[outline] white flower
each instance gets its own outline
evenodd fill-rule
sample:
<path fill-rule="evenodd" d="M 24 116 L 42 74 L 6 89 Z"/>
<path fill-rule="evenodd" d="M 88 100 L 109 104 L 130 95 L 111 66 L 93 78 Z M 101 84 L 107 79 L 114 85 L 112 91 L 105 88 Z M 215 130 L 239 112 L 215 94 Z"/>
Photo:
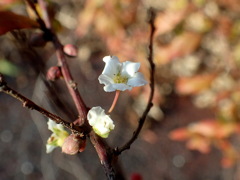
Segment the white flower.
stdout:
<path fill-rule="evenodd" d="M 106 64 L 102 73 L 99 77 L 98 79 L 100 83 L 100 84 L 104 84 L 104 90 L 107 92 L 112 92 L 118 90 L 123 91 L 127 90 L 131 90 L 132 88 L 133 87 L 146 85 L 148 83 L 147 82 L 144 78 L 142 73 L 138 72 L 136 71 L 138 71 L 140 67 L 140 63 L 136 63 L 128 61 L 121 63 L 116 56 L 106 56 L 102 59 Z"/>
<path fill-rule="evenodd" d="M 104 138 L 107 138 L 111 130 L 113 130 L 115 126 L 113 123 L 113 122 L 109 115 L 106 115 L 104 109 L 103 109 L 99 106 L 98 106 L 90 109 L 87 115 L 87 118 L 90 125 L 92 126 L 95 133 Z"/>
<path fill-rule="evenodd" d="M 65 139 L 65 138 L 69 136 L 69 133 L 64 129 L 63 125 L 59 124 L 58 124 L 54 121 L 50 119 L 49 118 L 47 125 L 48 123 L 48 129 L 52 131 L 53 132 L 49 138 L 46 145 L 46 152 L 49 153 L 53 151 L 56 147 L 60 146 L 60 147 L 62 146 Z"/>

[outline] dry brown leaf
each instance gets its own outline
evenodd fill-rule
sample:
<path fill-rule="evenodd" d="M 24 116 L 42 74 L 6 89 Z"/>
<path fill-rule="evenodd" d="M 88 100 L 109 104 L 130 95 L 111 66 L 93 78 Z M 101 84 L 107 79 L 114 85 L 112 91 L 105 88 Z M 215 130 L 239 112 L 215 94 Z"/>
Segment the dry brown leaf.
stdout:
<path fill-rule="evenodd" d="M 5 9 L 9 8 L 14 5 L 16 5 L 16 3 L 20 3 L 22 1 L 18 0 L 1 0 L 0 3 L 0 9 Z"/>
<path fill-rule="evenodd" d="M 187 7 L 183 9 L 179 9 L 178 11 L 169 10 L 162 13 L 162 12 L 157 14 L 155 22 L 156 29 L 155 33 L 156 35 L 160 35 L 168 32 L 172 30 L 176 27 L 176 25 L 180 23 L 192 9 L 192 7 L 190 6 Z"/>
<path fill-rule="evenodd" d="M 10 31 L 17 29 L 34 28 L 38 28 L 39 26 L 39 24 L 35 21 L 25 16 L 16 14 L 12 12 L 8 11 L 0 11 L 0 35 L 2 35 Z"/>
<path fill-rule="evenodd" d="M 200 74 L 202 75 L 197 75 L 193 77 L 181 77 L 177 80 L 176 85 L 176 90 L 179 94 L 184 95 L 189 95 L 196 94 L 210 87 L 211 84 L 215 77 L 215 75 L 211 74 Z"/>
<path fill-rule="evenodd" d="M 177 129 L 176 129 L 170 132 L 169 134 L 169 138 L 172 140 L 182 141 L 187 140 L 190 136 L 190 134 L 187 128 L 179 128 Z"/>
<path fill-rule="evenodd" d="M 200 151 L 200 152 L 205 154 L 210 152 L 211 148 L 210 147 L 211 144 L 209 139 L 203 137 L 197 136 L 199 137 L 195 137 L 191 139 L 187 142 L 187 148 L 191 149 L 192 150 L 196 150 Z"/>
<path fill-rule="evenodd" d="M 189 32 L 185 32 L 175 38 L 169 45 L 160 47 L 156 47 L 155 52 L 155 56 L 156 64 L 161 65 L 161 64 L 165 64 L 169 62 L 175 58 L 187 55 L 191 53 L 196 50 L 196 49 L 199 45 L 202 35 L 197 33 Z"/>

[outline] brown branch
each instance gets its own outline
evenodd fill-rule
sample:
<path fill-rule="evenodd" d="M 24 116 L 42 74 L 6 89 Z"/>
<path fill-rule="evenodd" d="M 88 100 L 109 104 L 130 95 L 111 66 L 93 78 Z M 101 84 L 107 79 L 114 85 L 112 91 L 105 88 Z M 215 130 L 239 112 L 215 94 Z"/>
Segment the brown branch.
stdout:
<path fill-rule="evenodd" d="M 70 94 L 73 100 L 77 110 L 79 118 L 78 119 L 78 125 L 83 125 L 86 121 L 87 114 L 88 110 L 79 92 L 77 85 L 72 76 L 68 66 L 66 57 L 63 51 L 63 47 L 55 33 L 52 31 L 51 26 L 50 18 L 49 18 L 45 2 L 42 0 L 38 0 L 44 15 L 44 21 L 41 17 L 37 11 L 35 6 L 30 0 L 26 0 L 38 18 L 38 22 L 40 22 L 40 26 L 43 32 L 45 33 L 45 37 L 52 42 L 55 48 L 59 66 L 60 66 L 64 79 L 67 86 Z"/>
<path fill-rule="evenodd" d="M 150 89 L 150 93 L 147 106 L 146 106 L 145 110 L 142 115 L 140 119 L 139 118 L 138 126 L 134 132 L 132 137 L 130 138 L 128 142 L 126 142 L 123 146 L 119 148 L 115 148 L 114 153 L 115 155 L 119 155 L 124 151 L 128 149 L 130 149 L 130 147 L 132 144 L 137 138 L 143 126 L 147 116 L 150 110 L 153 105 L 153 101 L 152 103 L 154 92 L 154 81 L 155 65 L 153 61 L 153 38 L 155 30 L 154 22 L 155 18 L 155 13 L 152 8 L 149 10 L 150 18 L 149 23 L 151 29 L 149 43 L 149 52 L 148 61 L 150 65 L 150 85 L 149 83 Z"/>
<path fill-rule="evenodd" d="M 52 41 L 53 44 L 55 48 L 59 66 L 61 67 L 61 70 L 66 84 L 68 88 L 70 94 L 73 100 L 78 112 L 79 116 L 77 124 L 78 125 L 82 126 L 83 125 L 89 126 L 86 120 L 88 110 L 83 100 L 82 99 L 78 89 L 77 86 L 76 82 L 74 81 L 69 69 L 66 59 L 66 57 L 63 51 L 63 47 L 58 38 L 56 34 L 52 31 L 50 19 L 47 12 L 46 4 L 43 1 L 45 0 L 38 0 L 39 3 L 41 7 L 42 11 L 44 11 L 44 20 L 42 20 L 37 11 L 34 4 L 29 0 L 25 0 L 30 4 L 30 6 L 36 14 L 38 18 L 38 21 L 40 25 L 41 29 L 44 33 L 47 40 Z M 101 138 L 96 135 L 93 131 L 91 131 L 90 136 L 91 143 L 92 143 L 99 157 L 100 161 L 104 168 L 106 175 L 109 180 L 114 180 L 115 178 L 115 174 L 112 167 L 111 162 L 112 152 L 110 155 L 108 146 L 104 143 L 103 142 Z"/>
<path fill-rule="evenodd" d="M 19 93 L 14 90 L 8 86 L 6 82 L 5 82 L 2 74 L 0 74 L 0 92 L 2 92 L 6 94 L 11 96 L 21 102 L 22 102 L 23 106 L 31 110 L 35 110 L 39 112 L 44 115 L 44 116 L 53 120 L 57 123 L 61 124 L 65 127 L 69 129 L 73 132 L 82 135 L 86 135 L 83 133 L 90 132 L 90 130 L 88 126 L 80 127 L 68 122 L 60 117 L 52 113 L 41 107 L 35 103 Z"/>
<path fill-rule="evenodd" d="M 78 117 L 79 115 L 78 121 L 78 125 L 82 126 L 85 122 L 86 123 L 87 114 L 88 110 L 80 94 L 78 89 L 77 84 L 74 80 L 72 76 L 68 66 L 66 57 L 63 51 L 63 47 L 55 33 L 51 33 L 52 35 L 52 42 L 54 45 L 56 50 L 57 60 L 58 58 L 58 63 L 61 68 L 62 73 L 66 84 L 68 88 L 70 94 L 73 100 L 75 105 L 78 112 Z M 44 21 L 47 25 L 47 27 L 51 28 L 51 23 L 48 14 L 45 2 L 43 0 L 39 0 L 39 3 L 44 11 L 45 18 Z"/>
<path fill-rule="evenodd" d="M 66 84 L 68 88 L 70 95 L 71 95 L 77 109 L 79 115 L 79 119 L 78 125 L 82 125 L 86 122 L 87 114 L 88 111 L 86 106 L 80 94 L 78 89 L 77 84 L 74 80 L 71 74 L 67 64 L 66 58 L 63 52 L 62 47 L 56 36 L 56 40 L 53 41 L 54 45 L 55 45 L 58 62 L 58 63 L 61 68 L 62 73 Z"/>
<path fill-rule="evenodd" d="M 98 136 L 92 131 L 90 134 L 90 138 L 91 142 L 96 150 L 100 160 L 100 162 L 102 165 L 104 169 L 106 175 L 108 179 L 109 180 L 114 180 L 115 178 L 115 173 L 112 164 L 112 157 L 113 157 L 110 149 L 106 143 Z"/>

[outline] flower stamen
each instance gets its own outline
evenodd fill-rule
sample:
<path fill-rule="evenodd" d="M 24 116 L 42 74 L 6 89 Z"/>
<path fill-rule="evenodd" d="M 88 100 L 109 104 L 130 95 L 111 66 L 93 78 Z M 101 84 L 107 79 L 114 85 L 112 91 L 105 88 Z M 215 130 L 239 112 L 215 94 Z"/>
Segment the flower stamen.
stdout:
<path fill-rule="evenodd" d="M 126 84 L 128 82 L 128 78 L 124 76 L 123 76 L 119 73 L 116 75 L 115 75 L 113 79 L 114 83 L 118 84 L 121 83 Z"/>

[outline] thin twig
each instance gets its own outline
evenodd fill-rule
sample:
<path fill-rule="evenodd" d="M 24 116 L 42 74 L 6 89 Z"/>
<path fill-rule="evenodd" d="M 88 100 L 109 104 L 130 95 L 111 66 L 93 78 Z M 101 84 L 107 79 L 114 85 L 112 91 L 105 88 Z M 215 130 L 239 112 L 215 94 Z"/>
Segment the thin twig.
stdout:
<path fill-rule="evenodd" d="M 152 100 L 153 100 L 154 90 L 154 81 L 155 65 L 153 61 L 153 38 L 155 30 L 154 22 L 155 18 L 155 13 L 152 8 L 149 11 L 150 15 L 150 19 L 149 22 L 151 30 L 150 34 L 149 45 L 149 54 L 148 59 L 150 66 L 150 85 L 149 83 L 150 89 L 150 93 L 147 106 L 140 119 L 139 118 L 138 126 L 134 132 L 133 135 L 129 141 L 125 143 L 126 144 L 119 148 L 115 148 L 114 153 L 115 155 L 119 155 L 124 151 L 128 149 L 130 149 L 130 147 L 132 144 L 137 138 L 143 126 L 147 116 L 150 110 L 153 105 Z"/>
<path fill-rule="evenodd" d="M 46 3 L 44 0 L 38 0 L 38 3 L 40 7 L 42 10 L 42 16 L 44 21 L 47 28 L 50 29 L 52 28 L 51 21 L 48 15 L 48 13 Z"/>
<path fill-rule="evenodd" d="M 41 29 L 45 29 L 46 31 L 47 28 L 44 22 L 41 18 L 40 14 L 39 14 L 33 1 L 31 0 L 25 0 L 30 7 L 33 11 L 35 14 L 37 18 L 37 22 L 38 22 L 41 28 Z"/>
<path fill-rule="evenodd" d="M 5 82 L 2 74 L 0 74 L 0 92 L 2 92 L 6 94 L 11 96 L 21 102 L 22 102 L 23 106 L 31 110 L 35 110 L 39 112 L 48 118 L 52 119 L 53 120 L 57 123 L 61 124 L 73 132 L 78 134 L 82 135 L 85 133 L 90 131 L 88 127 L 87 126 L 83 127 L 76 126 L 72 123 L 70 123 L 58 116 L 52 113 L 41 107 L 35 103 L 19 93 L 14 90 L 8 86 L 6 82 Z"/>

